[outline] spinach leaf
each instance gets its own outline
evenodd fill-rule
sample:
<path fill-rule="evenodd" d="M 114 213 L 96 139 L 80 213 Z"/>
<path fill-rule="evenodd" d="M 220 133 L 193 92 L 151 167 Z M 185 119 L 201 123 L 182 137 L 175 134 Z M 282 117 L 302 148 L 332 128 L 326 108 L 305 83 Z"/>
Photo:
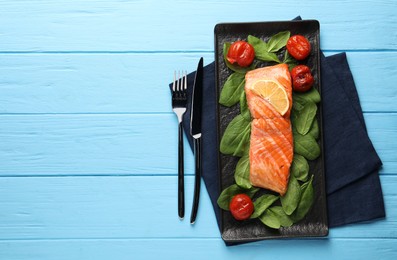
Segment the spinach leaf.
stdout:
<path fill-rule="evenodd" d="M 288 51 L 286 49 L 285 51 L 283 61 L 282 63 L 288 64 L 289 70 L 291 71 L 294 67 L 298 65 L 297 59 L 296 61 L 292 56 L 291 57 Z"/>
<path fill-rule="evenodd" d="M 311 128 L 312 124 L 317 112 L 317 106 L 314 102 L 308 101 L 301 110 L 299 110 L 295 119 L 295 127 L 298 133 L 305 135 L 308 133 Z"/>
<path fill-rule="evenodd" d="M 298 112 L 303 109 L 307 101 L 303 98 L 299 96 L 298 96 L 295 94 L 293 94 L 293 104 L 292 109 L 296 112 Z"/>
<path fill-rule="evenodd" d="M 281 227 L 281 223 L 279 217 L 279 216 L 272 211 L 268 209 L 260 216 L 259 217 L 260 221 L 267 226 L 274 229 L 278 229 Z"/>
<path fill-rule="evenodd" d="M 309 169 L 309 165 L 307 161 L 303 156 L 296 154 L 294 154 L 294 156 L 291 167 L 291 174 L 298 180 L 302 181 L 306 181 L 308 177 Z"/>
<path fill-rule="evenodd" d="M 246 97 L 246 95 L 245 91 L 243 91 L 240 97 L 240 112 L 243 117 L 247 120 L 251 121 L 251 114 L 248 105 Z"/>
<path fill-rule="evenodd" d="M 260 52 L 256 53 L 256 57 L 260 60 L 264 61 L 271 62 L 281 63 L 276 54 L 272 53 L 270 53 L 266 51 L 267 52 Z"/>
<path fill-rule="evenodd" d="M 233 156 L 236 156 L 241 157 L 245 155 L 243 154 L 248 154 L 249 150 L 250 143 L 251 127 L 250 127 L 251 125 L 249 123 L 249 127 L 245 128 L 241 141 L 239 141 L 238 145 L 233 153 Z"/>
<path fill-rule="evenodd" d="M 284 32 L 280 32 L 272 36 L 269 40 L 267 44 L 267 51 L 270 52 L 276 52 L 278 51 L 285 46 L 286 46 L 287 42 L 290 37 L 290 32 L 288 31 L 282 31 Z"/>
<path fill-rule="evenodd" d="M 288 227 L 292 225 L 294 223 L 288 215 L 286 214 L 281 206 L 274 206 L 268 209 L 268 210 L 272 212 L 278 219 L 282 227 Z"/>
<path fill-rule="evenodd" d="M 254 211 L 250 218 L 256 218 L 258 217 L 277 200 L 278 200 L 279 197 L 274 195 L 269 194 L 265 194 L 258 198 L 253 202 L 254 206 Z"/>
<path fill-rule="evenodd" d="M 220 195 L 217 201 L 218 206 L 223 209 L 225 210 L 229 210 L 229 206 L 230 202 L 233 197 L 234 196 L 238 194 L 243 193 L 247 194 L 248 196 L 252 198 L 255 193 L 260 189 L 258 188 L 252 188 L 247 190 L 243 189 L 236 184 L 234 184 L 224 189 Z"/>
<path fill-rule="evenodd" d="M 225 210 L 229 210 L 230 200 L 231 202 L 232 197 L 240 193 L 241 193 L 242 190 L 238 185 L 234 184 L 224 189 L 220 195 L 217 201 L 218 206 L 223 209 Z"/>
<path fill-rule="evenodd" d="M 301 195 L 300 186 L 294 175 L 290 175 L 290 177 L 288 185 L 288 189 L 285 195 L 280 198 L 281 203 L 284 211 L 287 215 L 291 215 L 295 210 L 297 207 L 300 200 Z"/>
<path fill-rule="evenodd" d="M 302 93 L 294 93 L 294 98 L 298 99 L 303 100 L 303 102 L 311 101 L 315 103 L 319 103 L 321 101 L 321 97 L 320 94 L 316 88 L 312 87 L 309 91 Z"/>
<path fill-rule="evenodd" d="M 223 55 L 226 66 L 233 71 L 236 72 L 243 74 L 244 74 L 248 71 L 252 69 L 257 65 L 253 63 L 251 66 L 247 67 L 242 67 L 235 64 L 230 63 L 227 59 L 227 54 L 229 49 L 231 45 L 231 43 L 227 42 L 228 43 L 224 43 L 223 50 Z"/>
<path fill-rule="evenodd" d="M 301 187 L 301 192 L 302 194 L 300 202 L 297 209 L 296 210 L 290 217 L 295 223 L 299 221 L 304 218 L 309 211 L 314 201 L 313 177 L 313 174 L 307 183 L 306 181 Z"/>
<path fill-rule="evenodd" d="M 265 61 L 281 63 L 276 54 L 268 51 L 268 45 L 263 41 L 255 36 L 249 35 L 248 38 L 248 43 L 249 43 L 254 47 L 255 53 L 256 58 L 260 60 Z"/>
<path fill-rule="evenodd" d="M 239 102 L 242 92 L 244 92 L 245 78 L 245 74 L 243 74 L 235 72 L 230 75 L 226 81 L 222 89 L 220 94 L 219 103 L 225 106 L 230 107 L 234 105 Z"/>
<path fill-rule="evenodd" d="M 304 157 L 309 160 L 315 160 L 320 154 L 321 153 L 319 144 L 317 142 L 312 135 L 304 135 L 304 136 L 297 133 L 295 133 L 294 136 L 294 152 Z"/>
<path fill-rule="evenodd" d="M 313 121 L 310 131 L 307 133 L 309 134 L 315 138 L 317 141 L 319 137 L 319 129 L 318 120 L 315 118 Z"/>
<path fill-rule="evenodd" d="M 272 207 L 267 209 L 259 218 L 263 224 L 264 223 L 267 226 L 271 228 L 278 229 L 281 227 L 287 227 L 291 226 L 294 222 L 292 220 L 289 216 L 285 214 L 284 210 L 279 206 L 274 206 Z"/>
<path fill-rule="evenodd" d="M 252 45 L 254 47 L 255 53 L 260 52 L 267 52 L 268 47 L 266 42 L 265 42 L 259 38 L 255 37 L 256 36 L 249 35 L 247 39 L 248 43 Z"/>
<path fill-rule="evenodd" d="M 248 147 L 249 143 L 249 135 L 251 126 L 250 121 L 245 119 L 240 113 L 230 122 L 225 131 L 221 140 L 220 145 L 220 153 L 232 155 L 241 156 L 244 154 L 244 150 Z"/>
<path fill-rule="evenodd" d="M 242 157 L 239 160 L 237 164 L 234 176 L 237 185 L 245 189 L 249 189 L 253 186 L 252 185 L 249 179 L 250 170 L 250 166 L 249 155 L 247 154 Z"/>

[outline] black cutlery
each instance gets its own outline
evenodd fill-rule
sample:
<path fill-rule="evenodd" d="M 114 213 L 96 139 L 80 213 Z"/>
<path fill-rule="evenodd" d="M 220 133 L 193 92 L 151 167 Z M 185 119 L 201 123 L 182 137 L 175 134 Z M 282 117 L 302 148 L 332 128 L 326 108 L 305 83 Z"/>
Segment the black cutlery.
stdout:
<path fill-rule="evenodd" d="M 184 205 L 184 164 L 183 141 L 183 134 L 182 117 L 186 111 L 187 99 L 187 72 L 178 72 L 178 77 L 176 76 L 176 72 L 174 72 L 174 80 L 172 88 L 172 107 L 174 112 L 177 116 L 178 120 L 178 214 L 181 219 L 183 219 L 185 210 Z"/>
<path fill-rule="evenodd" d="M 194 193 L 192 209 L 190 223 L 194 224 L 197 214 L 199 204 L 200 190 L 201 177 L 202 167 L 202 157 L 201 128 L 202 106 L 203 90 L 202 92 L 203 84 L 203 58 L 201 58 L 198 64 L 197 70 L 195 76 L 192 98 L 191 114 L 190 131 L 194 141 L 195 170 L 195 176 Z"/>

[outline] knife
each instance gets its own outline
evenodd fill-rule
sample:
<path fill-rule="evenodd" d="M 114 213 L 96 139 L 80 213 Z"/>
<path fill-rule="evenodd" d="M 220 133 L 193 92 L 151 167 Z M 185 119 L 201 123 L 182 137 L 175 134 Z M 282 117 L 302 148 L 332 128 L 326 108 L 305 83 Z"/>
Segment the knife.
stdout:
<path fill-rule="evenodd" d="M 199 203 L 200 191 L 200 187 L 202 168 L 202 157 L 201 150 L 202 152 L 201 133 L 202 104 L 203 88 L 203 58 L 201 57 L 196 71 L 193 89 L 192 99 L 190 127 L 190 131 L 192 136 L 194 140 L 194 146 L 195 168 L 195 176 L 194 193 L 192 209 L 190 223 L 194 224 L 197 214 Z"/>

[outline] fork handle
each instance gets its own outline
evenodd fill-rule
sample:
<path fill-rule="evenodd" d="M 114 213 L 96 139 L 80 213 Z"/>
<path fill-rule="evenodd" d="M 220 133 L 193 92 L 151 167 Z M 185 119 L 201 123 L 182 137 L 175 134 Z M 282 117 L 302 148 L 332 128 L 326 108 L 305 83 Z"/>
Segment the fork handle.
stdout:
<path fill-rule="evenodd" d="M 184 217 L 185 206 L 184 199 L 184 153 L 183 146 L 183 127 L 181 122 L 179 122 L 178 139 L 178 214 L 181 219 L 185 218 Z"/>

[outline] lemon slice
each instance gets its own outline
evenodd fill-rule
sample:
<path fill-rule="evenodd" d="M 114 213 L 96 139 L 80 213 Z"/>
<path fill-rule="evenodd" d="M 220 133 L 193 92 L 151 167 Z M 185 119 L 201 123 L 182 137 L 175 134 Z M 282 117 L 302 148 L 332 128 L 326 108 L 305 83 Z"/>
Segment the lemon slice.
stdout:
<path fill-rule="evenodd" d="M 252 85 L 252 89 L 259 95 L 269 102 L 282 116 L 288 111 L 289 106 L 289 102 L 287 93 L 285 89 L 285 88 L 275 81 L 271 80 L 259 80 Z"/>

